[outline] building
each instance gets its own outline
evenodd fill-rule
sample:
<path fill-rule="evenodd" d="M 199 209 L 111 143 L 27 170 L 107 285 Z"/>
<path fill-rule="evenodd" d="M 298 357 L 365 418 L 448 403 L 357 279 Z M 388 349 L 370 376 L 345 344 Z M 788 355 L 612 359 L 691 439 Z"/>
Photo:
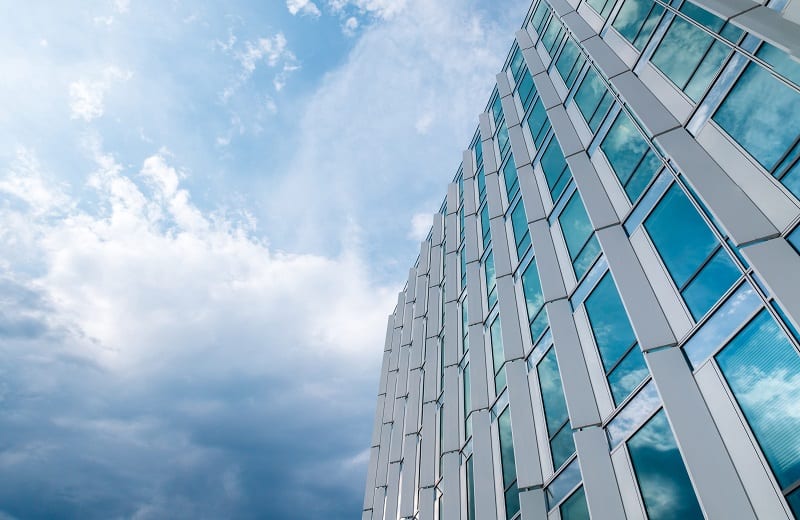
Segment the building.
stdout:
<path fill-rule="evenodd" d="M 388 324 L 363 511 L 363 519 L 644 519 L 778 519 L 800 517 L 800 174 L 800 25 L 800 0 L 772 0 L 765 6 L 746 0 L 534 0 L 475 132 Z"/>

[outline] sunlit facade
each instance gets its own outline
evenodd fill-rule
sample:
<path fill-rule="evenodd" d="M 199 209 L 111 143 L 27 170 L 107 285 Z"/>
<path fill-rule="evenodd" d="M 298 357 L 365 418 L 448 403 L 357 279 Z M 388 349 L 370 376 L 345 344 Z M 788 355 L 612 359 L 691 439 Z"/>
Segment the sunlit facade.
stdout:
<path fill-rule="evenodd" d="M 388 323 L 364 501 L 363 520 L 548 519 L 789 519 L 800 515 L 800 93 L 800 0 L 774 0 L 763 5 L 746 0 L 537 0 L 531 5 L 468 147 Z"/>

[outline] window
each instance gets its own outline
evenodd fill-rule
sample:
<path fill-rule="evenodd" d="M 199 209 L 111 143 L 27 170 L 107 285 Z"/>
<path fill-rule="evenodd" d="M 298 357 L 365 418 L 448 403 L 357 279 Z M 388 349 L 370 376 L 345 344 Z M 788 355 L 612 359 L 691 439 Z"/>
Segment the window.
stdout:
<path fill-rule="evenodd" d="M 495 96 L 492 105 L 492 110 L 494 121 L 496 126 L 500 124 L 500 120 L 502 119 L 503 115 L 501 100 L 498 94 L 495 92 Z"/>
<path fill-rule="evenodd" d="M 490 229 L 490 223 L 488 211 L 488 205 L 485 204 L 481 210 L 480 216 L 481 222 L 481 226 L 482 242 L 484 250 L 489 246 L 491 240 Z"/>
<path fill-rule="evenodd" d="M 519 190 L 519 185 L 517 172 L 513 156 L 513 154 L 510 154 L 503 168 L 503 176 L 509 203 L 512 201 Z"/>
<path fill-rule="evenodd" d="M 587 0 L 587 3 L 604 19 L 606 19 L 613 8 L 615 4 L 615 0 Z"/>
<path fill-rule="evenodd" d="M 552 17 L 541 39 L 542 42 L 548 53 L 552 56 L 556 46 L 560 41 L 565 32 L 563 26 L 556 17 Z"/>
<path fill-rule="evenodd" d="M 495 392 L 498 396 L 506 386 L 506 382 L 504 350 L 501 331 L 501 323 L 498 315 L 492 323 L 490 327 L 490 335 L 492 347 L 493 368 L 495 387 Z"/>
<path fill-rule="evenodd" d="M 766 310 L 762 311 L 738 333 L 715 358 L 768 462 L 780 486 L 787 492 L 800 482 L 800 417 L 795 411 L 800 400 L 800 356 Z"/>
<path fill-rule="evenodd" d="M 518 79 L 522 70 L 524 65 L 524 61 L 522 53 L 518 47 L 514 52 L 509 67 L 511 70 L 512 74 L 515 79 Z"/>
<path fill-rule="evenodd" d="M 496 286 L 495 269 L 492 251 L 487 256 L 484 263 L 485 278 L 487 290 L 487 301 L 488 309 L 491 310 L 497 302 L 497 293 Z"/>
<path fill-rule="evenodd" d="M 463 414 L 465 418 L 465 439 L 469 439 L 472 435 L 472 426 L 470 411 L 471 413 L 471 394 L 470 396 L 471 386 L 470 371 L 469 362 L 464 366 L 463 373 L 463 392 L 464 400 L 463 398 L 464 407 Z"/>
<path fill-rule="evenodd" d="M 459 253 L 460 266 L 460 290 L 463 291 L 466 287 L 466 270 L 467 272 L 466 265 L 466 247 L 462 247 Z"/>
<path fill-rule="evenodd" d="M 575 451 L 574 443 L 561 381 L 554 347 L 550 349 L 537 366 L 537 371 L 542 394 L 547 430 L 550 443 L 554 469 L 560 468 Z"/>
<path fill-rule="evenodd" d="M 712 119 L 796 197 L 800 198 L 800 112 L 800 94 L 778 80 L 769 72 L 755 63 L 750 62 Z M 795 63 L 784 53 L 769 45 L 763 45 L 757 53 L 758 57 L 771 64 L 775 70 L 790 78 L 798 76 L 794 81 L 800 81 L 800 64 Z"/>
<path fill-rule="evenodd" d="M 541 149 L 542 144 L 548 132 L 551 127 L 546 112 L 540 99 L 537 99 L 530 114 L 529 115 L 527 121 L 535 147 L 537 150 Z"/>
<path fill-rule="evenodd" d="M 476 163 L 480 169 L 481 168 L 483 164 L 482 144 L 480 140 L 477 140 L 474 147 L 475 152 L 476 162 Z"/>
<path fill-rule="evenodd" d="M 600 146 L 631 202 L 636 201 L 659 170 L 661 166 L 661 161 L 652 150 L 639 132 L 630 118 L 624 111 L 620 112 Z"/>
<path fill-rule="evenodd" d="M 610 272 L 607 272 L 587 299 L 584 304 L 614 400 L 617 407 L 644 379 L 649 372 Z"/>
<path fill-rule="evenodd" d="M 468 520 L 476 520 L 475 512 L 474 491 L 474 478 L 473 459 L 471 455 L 466 462 L 467 497 L 467 516 Z"/>
<path fill-rule="evenodd" d="M 503 481 L 503 485 L 505 498 L 506 516 L 507 520 L 511 520 L 520 510 L 519 493 L 517 487 L 517 481 L 510 413 L 507 406 L 497 419 L 498 423 Z"/>
<path fill-rule="evenodd" d="M 672 519 L 696 519 L 700 520 L 704 518 L 664 412 L 662 409 L 633 435 L 627 444 L 628 449 L 648 516 L 651 520 Z"/>
<path fill-rule="evenodd" d="M 673 184 L 643 224 L 661 257 L 670 275 L 685 301 L 695 320 L 699 320 L 720 298 L 740 276 L 739 271 L 707 225 L 678 186 Z"/>
<path fill-rule="evenodd" d="M 469 330 L 468 313 L 468 301 L 465 297 L 461 303 L 461 307 L 462 345 L 462 351 L 466 353 L 469 349 L 469 341 L 468 334 Z"/>
<path fill-rule="evenodd" d="M 530 234 L 529 233 L 527 219 L 522 199 L 515 207 L 511 214 L 512 231 L 514 236 L 517 255 L 517 259 L 521 259 L 531 244 Z"/>
<path fill-rule="evenodd" d="M 528 110 L 536 92 L 532 78 L 527 68 L 523 68 L 522 76 L 518 83 L 517 88 L 518 94 L 525 111 Z"/>
<path fill-rule="evenodd" d="M 541 1 L 534 12 L 532 16 L 530 24 L 536 30 L 537 34 L 541 34 L 544 25 L 550 13 L 547 2 Z"/>
<path fill-rule="evenodd" d="M 480 166 L 479 166 L 476 174 L 479 193 L 479 199 L 481 203 L 486 197 L 486 190 L 485 175 L 483 166 L 482 161 Z"/>
<path fill-rule="evenodd" d="M 567 248 L 575 270 L 576 278 L 580 280 L 600 253 L 600 247 L 579 194 L 576 190 L 566 205 L 558 219 L 565 237 Z"/>
<path fill-rule="evenodd" d="M 647 42 L 655 28 L 661 15 L 665 9 L 651 0 L 625 0 L 616 17 L 612 25 L 620 34 L 624 38 L 634 46 L 637 50 L 641 51 Z"/>
<path fill-rule="evenodd" d="M 571 88 L 574 84 L 581 69 L 586 60 L 575 43 L 567 36 L 564 46 L 559 57 L 556 62 L 556 68 L 568 89 Z"/>
<path fill-rule="evenodd" d="M 800 253 L 800 227 L 797 227 L 793 232 L 788 235 L 787 239 L 792 246 Z"/>
<path fill-rule="evenodd" d="M 590 129 L 593 133 L 596 132 L 609 110 L 613 102 L 613 98 L 599 75 L 591 66 L 587 71 L 582 82 L 574 96 L 574 101 Z"/>
<path fill-rule="evenodd" d="M 548 325 L 547 313 L 545 307 L 544 302 L 537 265 L 534 258 L 523 273 L 521 278 L 526 307 L 530 328 L 532 342 L 535 344 Z"/>
<path fill-rule="evenodd" d="M 500 153 L 501 158 L 505 158 L 506 154 L 510 149 L 510 143 L 509 139 L 508 130 L 504 121 L 500 123 L 497 132 L 497 142 Z"/>
<path fill-rule="evenodd" d="M 568 166 L 561 149 L 555 137 L 552 137 L 540 160 L 541 167 L 544 172 L 547 184 L 554 202 L 558 199 L 563 192 L 568 182 L 571 177 L 571 173 Z"/>
<path fill-rule="evenodd" d="M 583 486 L 580 486 L 560 507 L 560 512 L 561 520 L 590 520 L 589 513 Z"/>
<path fill-rule="evenodd" d="M 459 242 L 463 242 L 465 234 L 465 210 L 463 204 L 459 211 Z"/>
<path fill-rule="evenodd" d="M 731 53 L 731 49 L 728 45 L 716 40 L 706 32 L 681 17 L 676 16 L 651 59 L 652 63 L 695 102 L 699 102 L 715 76 Z M 685 2 L 679 10 L 698 23 L 721 35 L 730 41 L 736 42 L 742 34 L 741 30 L 719 18 L 689 2 Z"/>

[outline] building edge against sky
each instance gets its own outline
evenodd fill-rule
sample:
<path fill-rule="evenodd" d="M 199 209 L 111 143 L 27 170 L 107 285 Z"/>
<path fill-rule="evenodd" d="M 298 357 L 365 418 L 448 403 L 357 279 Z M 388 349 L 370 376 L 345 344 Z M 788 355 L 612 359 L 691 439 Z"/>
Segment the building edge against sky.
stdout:
<path fill-rule="evenodd" d="M 795 518 L 800 512 L 800 72 L 800 0 L 772 0 L 763 5 L 746 0 L 534 0 L 472 139 L 387 325 L 362 519 L 536 519 Z"/>

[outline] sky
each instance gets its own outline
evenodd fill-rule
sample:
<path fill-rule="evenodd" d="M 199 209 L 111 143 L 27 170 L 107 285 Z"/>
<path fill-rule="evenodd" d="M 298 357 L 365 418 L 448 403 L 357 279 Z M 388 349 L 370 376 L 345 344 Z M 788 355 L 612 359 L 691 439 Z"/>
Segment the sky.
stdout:
<path fill-rule="evenodd" d="M 0 20 L 0 101 L 0 460 L 0 520 L 29 518 L 136 519 L 177 518 L 346 519 L 360 514 L 386 321 L 457 167 L 529 3 L 517 0 L 192 0 L 97 0 L 54 2 L 0 0 L 4 15 Z"/>

